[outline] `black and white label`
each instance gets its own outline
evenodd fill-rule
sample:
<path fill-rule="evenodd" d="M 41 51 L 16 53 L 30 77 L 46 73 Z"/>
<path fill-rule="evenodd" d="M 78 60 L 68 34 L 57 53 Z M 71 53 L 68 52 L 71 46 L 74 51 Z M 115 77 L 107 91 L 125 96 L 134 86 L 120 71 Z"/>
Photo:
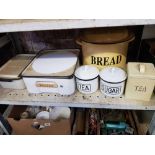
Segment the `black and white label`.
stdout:
<path fill-rule="evenodd" d="M 121 90 L 121 87 L 111 87 L 104 85 L 104 89 L 103 87 L 105 93 L 107 94 L 116 95 L 120 94 Z"/>
<path fill-rule="evenodd" d="M 82 91 L 87 92 L 91 92 L 91 84 L 84 84 L 78 83 L 78 89 L 80 89 Z"/>
<path fill-rule="evenodd" d="M 107 83 L 103 81 L 101 81 L 101 83 L 100 88 L 102 92 L 106 95 L 111 96 L 118 96 L 122 94 L 124 85 L 123 83 L 115 84 Z"/>

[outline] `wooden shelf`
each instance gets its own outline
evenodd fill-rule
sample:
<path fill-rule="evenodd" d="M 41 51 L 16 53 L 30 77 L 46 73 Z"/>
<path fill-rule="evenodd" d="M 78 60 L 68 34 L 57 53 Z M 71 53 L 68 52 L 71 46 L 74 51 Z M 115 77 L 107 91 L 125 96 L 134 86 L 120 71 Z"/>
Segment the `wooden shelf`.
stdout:
<path fill-rule="evenodd" d="M 5 19 L 7 20 L 1 19 L 0 22 L 0 32 L 15 32 L 26 31 L 45 30 L 66 29 L 83 28 L 105 27 L 112 26 L 121 26 L 140 25 L 150 25 L 155 24 L 155 20 L 153 19 L 62 19 L 44 20 L 33 20 L 15 19 L 16 20 L 10 19 Z"/>
<path fill-rule="evenodd" d="M 145 110 L 155 110 L 155 96 L 150 100 L 152 101 L 147 102 L 135 100 L 128 100 L 124 98 L 124 96 L 117 98 L 106 97 L 102 94 L 99 91 L 90 95 L 84 95 L 78 92 L 72 95 L 68 96 L 64 96 L 56 94 L 30 94 L 25 90 L 20 90 L 4 89 L 0 89 L 0 104 L 19 105 L 25 105 L 44 106 L 63 106 L 76 107 L 95 108 L 100 108 L 119 109 L 126 109 Z"/>

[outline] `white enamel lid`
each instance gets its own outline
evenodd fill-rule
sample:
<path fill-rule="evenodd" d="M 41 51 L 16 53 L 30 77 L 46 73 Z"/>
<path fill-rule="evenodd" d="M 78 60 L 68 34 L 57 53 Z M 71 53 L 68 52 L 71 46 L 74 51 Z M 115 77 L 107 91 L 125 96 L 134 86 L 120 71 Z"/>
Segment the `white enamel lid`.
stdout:
<path fill-rule="evenodd" d="M 37 58 L 36 59 L 33 63 L 32 66 L 33 70 L 38 73 L 47 74 L 62 72 L 69 69 L 75 65 L 76 65 L 77 59 L 77 58 L 76 54 L 75 54 L 71 52 L 65 52 L 60 51 L 56 52 L 50 52 L 43 54 Z"/>
<path fill-rule="evenodd" d="M 75 74 L 76 77 L 82 80 L 90 80 L 97 77 L 99 75 L 99 71 L 96 67 L 89 65 L 83 65 L 85 66 L 80 66 L 80 67 L 76 69 Z"/>
<path fill-rule="evenodd" d="M 101 79 L 102 79 L 108 82 L 114 82 L 115 83 L 124 81 L 127 77 L 127 76 L 126 72 L 122 69 L 117 67 L 108 67 L 104 69 L 103 68 L 100 72 L 100 75 Z"/>

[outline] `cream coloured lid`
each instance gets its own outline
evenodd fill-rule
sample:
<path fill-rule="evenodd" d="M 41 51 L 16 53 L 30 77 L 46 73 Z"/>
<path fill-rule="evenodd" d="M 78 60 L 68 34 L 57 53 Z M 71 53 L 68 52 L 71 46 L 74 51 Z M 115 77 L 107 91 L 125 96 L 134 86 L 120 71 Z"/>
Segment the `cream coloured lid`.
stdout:
<path fill-rule="evenodd" d="M 126 72 L 122 69 L 117 67 L 106 67 L 106 68 L 101 70 L 100 73 L 100 78 L 104 80 L 105 81 L 115 83 L 124 81 L 127 77 L 127 76 Z"/>
<path fill-rule="evenodd" d="M 90 80 L 95 78 L 99 75 L 99 71 L 96 67 L 89 65 L 83 65 L 85 66 L 80 66 L 80 67 L 76 69 L 75 74 L 76 77 L 82 80 Z"/>
<path fill-rule="evenodd" d="M 153 64 L 151 63 L 144 63 L 138 62 L 140 63 L 134 62 L 129 62 L 127 65 L 127 72 L 129 77 L 146 78 L 155 79 L 155 69 Z"/>
<path fill-rule="evenodd" d="M 103 43 L 107 44 L 105 43 L 116 43 L 123 42 L 129 40 L 134 37 L 133 33 L 129 32 L 127 28 L 100 28 L 98 29 L 94 29 L 84 30 L 81 35 L 80 37 L 82 41 L 88 42 L 91 43 L 99 44 Z"/>

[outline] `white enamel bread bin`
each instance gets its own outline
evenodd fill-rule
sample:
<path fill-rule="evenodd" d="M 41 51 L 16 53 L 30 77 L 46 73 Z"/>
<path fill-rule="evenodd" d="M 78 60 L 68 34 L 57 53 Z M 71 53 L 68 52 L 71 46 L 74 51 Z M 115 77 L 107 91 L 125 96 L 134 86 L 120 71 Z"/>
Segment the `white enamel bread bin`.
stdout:
<path fill-rule="evenodd" d="M 22 71 L 26 68 L 33 59 L 36 56 L 33 54 L 19 54 L 17 55 L 11 59 L 0 68 L 0 87 L 4 88 L 17 89 L 25 89 L 25 85 L 23 80 L 21 76 Z"/>
<path fill-rule="evenodd" d="M 69 49 L 65 50 L 50 50 L 42 51 L 26 69 L 23 73 L 22 75 L 28 91 L 30 93 L 57 93 L 63 95 L 69 95 L 74 93 L 75 91 L 75 83 L 74 72 L 76 68 L 78 61 L 78 56 L 79 50 L 75 49 Z"/>

